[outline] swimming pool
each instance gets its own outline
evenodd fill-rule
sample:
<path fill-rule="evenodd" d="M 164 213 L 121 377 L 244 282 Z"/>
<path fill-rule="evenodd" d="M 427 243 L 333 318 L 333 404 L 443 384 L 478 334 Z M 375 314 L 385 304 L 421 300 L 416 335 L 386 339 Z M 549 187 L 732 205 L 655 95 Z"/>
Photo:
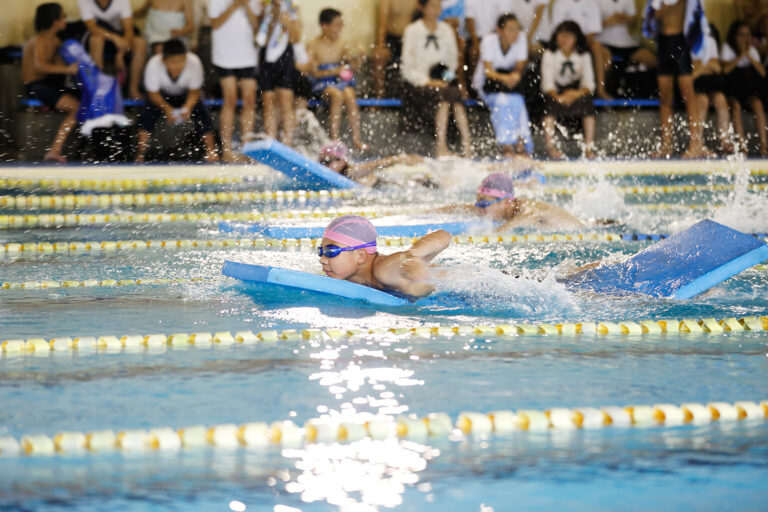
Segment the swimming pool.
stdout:
<path fill-rule="evenodd" d="M 430 164 L 445 188 L 371 191 L 354 196 L 298 191 L 291 184 L 261 169 L 202 184 L 160 179 L 174 172 L 195 174 L 196 169 L 157 169 L 123 192 L 117 171 L 108 169 L 75 183 L 58 184 L 75 190 L 73 200 L 51 183 L 36 183 L 30 169 L 24 181 L 3 182 L 13 201 L 0 200 L 1 340 L 7 340 L 0 364 L 0 509 L 57 510 L 425 510 L 680 509 L 715 510 L 727 503 L 744 510 L 762 510 L 768 498 L 768 427 L 760 401 L 767 400 L 768 286 L 764 267 L 754 267 L 690 302 L 572 293 L 555 281 L 555 273 L 593 260 L 631 255 L 653 242 L 623 240 L 620 234 L 668 234 L 708 217 L 746 232 L 768 233 L 762 162 L 644 164 L 611 176 L 598 164 L 585 175 L 551 166 L 547 183 L 524 193 L 567 205 L 583 218 L 613 218 L 617 224 L 585 228 L 571 241 L 552 233 L 514 232 L 516 239 L 461 238 L 438 261 L 453 270 L 432 297 L 405 307 L 386 308 L 289 291 L 249 290 L 219 274 L 225 259 L 318 271 L 311 241 L 273 240 L 218 233 L 217 220 L 244 213 L 280 225 L 324 225 L 327 212 L 362 212 L 390 222 L 433 218 L 431 207 L 470 199 L 483 166 L 459 161 Z M 8 438 L 23 438 L 30 455 L 13 455 Z M 634 426 L 622 426 L 628 414 L 608 406 L 634 406 Z M 388 251 L 408 241 L 390 239 Z M 83 199 L 88 188 L 100 197 Z M 219 193 L 206 199 L 193 193 Z"/>

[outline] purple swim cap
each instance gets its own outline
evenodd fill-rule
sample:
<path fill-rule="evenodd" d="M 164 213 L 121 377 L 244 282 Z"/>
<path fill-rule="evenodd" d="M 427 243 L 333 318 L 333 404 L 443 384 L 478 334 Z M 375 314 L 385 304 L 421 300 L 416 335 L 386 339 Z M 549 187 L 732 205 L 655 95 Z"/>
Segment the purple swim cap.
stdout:
<path fill-rule="evenodd" d="M 368 220 L 363 217 L 355 215 L 346 215 L 337 218 L 330 222 L 324 232 L 323 237 L 328 239 L 351 247 L 376 242 L 377 236 L 376 228 Z M 364 248 L 367 253 L 372 254 L 377 253 L 377 248 L 373 246 Z"/>
<path fill-rule="evenodd" d="M 486 177 L 478 188 L 477 193 L 499 198 L 510 195 L 510 199 L 514 199 L 514 183 L 508 174 L 499 173 L 495 173 Z"/>
<path fill-rule="evenodd" d="M 349 153 L 347 146 L 342 142 L 337 140 L 327 144 L 321 149 L 319 153 L 320 157 L 325 156 L 329 156 L 337 158 L 341 160 L 347 161 Z"/>

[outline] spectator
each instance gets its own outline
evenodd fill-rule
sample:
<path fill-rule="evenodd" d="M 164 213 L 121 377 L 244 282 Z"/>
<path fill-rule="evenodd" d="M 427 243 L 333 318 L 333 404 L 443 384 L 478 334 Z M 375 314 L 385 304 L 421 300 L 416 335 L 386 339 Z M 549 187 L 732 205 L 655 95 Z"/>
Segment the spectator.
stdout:
<path fill-rule="evenodd" d="M 124 75 L 126 55 L 130 53 L 129 97 L 139 99 L 141 95 L 139 88 L 142 73 L 146 59 L 146 42 L 138 33 L 134 26 L 132 10 L 130 0 L 77 0 L 81 17 L 88 30 L 87 40 L 84 44 L 91 54 L 96 64 L 100 69 L 104 69 L 104 52 L 115 53 L 115 64 L 119 78 Z"/>
<path fill-rule="evenodd" d="M 519 22 L 513 14 L 504 14 L 498 18 L 496 33 L 486 35 L 481 42 L 480 63 L 476 68 L 473 84 L 483 101 L 488 105 L 498 144 L 502 147 L 505 157 L 511 158 L 521 154 L 527 156 L 534 150 L 529 124 L 529 120 L 524 98 L 521 94 L 521 84 L 527 61 L 528 52 L 526 39 L 521 32 Z"/>
<path fill-rule="evenodd" d="M 292 145 L 295 126 L 294 95 L 295 66 L 293 48 L 290 41 L 290 26 L 298 16 L 297 9 L 290 0 L 272 0 L 271 4 L 265 1 L 263 5 L 264 15 L 256 40 L 261 49 L 259 58 L 261 65 L 259 76 L 259 82 L 262 92 L 263 115 L 265 131 L 270 138 L 278 139 L 278 110 L 283 129 L 280 141 L 287 145 Z"/>
<path fill-rule="evenodd" d="M 710 103 L 713 105 L 716 113 L 718 137 L 720 141 L 720 149 L 722 153 L 733 153 L 734 147 L 730 135 L 730 119 L 728 103 L 725 93 L 725 83 L 719 56 L 719 36 L 714 26 L 710 26 L 710 34 L 707 38 L 704 51 L 698 56 L 693 56 L 693 74 L 694 84 L 700 117 L 700 121 L 698 127 L 701 133 L 700 137 L 703 141 L 703 132 Z"/>
<path fill-rule="evenodd" d="M 549 13 L 549 6 L 550 0 L 520 0 L 511 2 L 509 12 L 515 15 L 523 30 L 527 39 L 527 45 L 531 58 L 541 55 L 548 43 L 551 32 L 551 25 Z"/>
<path fill-rule="evenodd" d="M 212 29 L 212 62 L 218 74 L 223 96 L 223 104 L 220 115 L 219 124 L 223 160 L 227 162 L 246 162 L 246 157 L 234 154 L 232 142 L 239 87 L 242 100 L 242 108 L 240 116 L 241 139 L 245 142 L 254 136 L 253 131 L 256 91 L 256 70 L 258 62 L 258 56 L 254 41 L 255 30 L 259 27 L 261 10 L 258 0 L 209 0 L 208 11 Z"/>
<path fill-rule="evenodd" d="M 380 0 L 376 47 L 373 54 L 373 79 L 374 95 L 378 98 L 383 97 L 385 92 L 384 78 L 387 65 L 392 62 L 399 66 L 402 50 L 402 38 L 404 30 L 412 21 L 417 10 L 418 0 Z"/>
<path fill-rule="evenodd" d="M 152 54 L 161 54 L 163 43 L 172 39 L 182 40 L 189 47 L 189 39 L 195 29 L 195 21 L 193 0 L 145 0 L 144 4 L 135 14 L 136 19 L 146 17 L 144 35 Z"/>
<path fill-rule="evenodd" d="M 494 32 L 498 18 L 502 14 L 508 10 L 508 0 L 465 0 L 466 30 L 469 37 L 469 53 L 466 61 L 468 76 L 474 76 L 474 71 L 480 55 L 480 43 L 483 37 L 488 34 Z"/>
<path fill-rule="evenodd" d="M 214 129 L 212 119 L 201 97 L 201 91 L 204 80 L 203 66 L 199 58 L 193 53 L 187 51 L 185 45 L 181 40 L 173 39 L 162 44 L 162 54 L 153 56 L 148 62 L 144 78 L 148 99 L 139 120 L 138 145 L 136 162 L 144 162 L 148 142 L 158 120 L 162 115 L 168 125 L 192 120 L 195 128 L 195 135 L 204 142 L 206 151 L 205 160 L 209 162 L 218 162 L 213 133 Z"/>
<path fill-rule="evenodd" d="M 639 21 L 634 0 L 597 0 L 602 22 L 602 31 L 598 34 L 597 39 L 610 53 L 613 59 L 619 58 L 624 64 L 639 64 L 647 68 L 656 68 L 656 56 L 647 49 L 641 48 L 639 38 L 630 33 L 630 28 Z"/>
<path fill-rule="evenodd" d="M 598 41 L 597 36 L 602 30 L 602 21 L 599 8 L 596 0 L 555 0 L 552 9 L 552 25 L 556 26 L 565 21 L 572 21 L 578 24 L 585 36 L 594 60 L 594 67 L 596 79 L 596 93 L 599 98 L 606 99 L 612 99 L 605 89 L 605 75 L 612 62 L 611 53 Z"/>
<path fill-rule="evenodd" d="M 403 50 L 401 71 L 407 86 L 405 98 L 407 102 L 431 109 L 435 103 L 436 157 L 449 155 L 447 144 L 447 131 L 451 106 L 461 135 L 463 156 L 469 156 L 471 152 L 471 141 L 467 116 L 455 78 L 458 64 L 458 52 L 454 32 L 448 24 L 438 20 L 441 10 L 440 0 L 418 0 L 422 10 L 421 17 L 406 28 L 403 39 Z"/>
<path fill-rule="evenodd" d="M 581 118 L 583 123 L 585 150 L 585 157 L 590 158 L 594 157 L 595 110 L 593 105 L 595 85 L 593 69 L 587 41 L 578 24 L 572 21 L 564 21 L 557 26 L 550 41 L 550 49 L 543 54 L 541 67 L 542 91 L 545 96 L 545 108 L 544 129 L 547 154 L 554 159 L 563 159 L 565 155 L 557 149 L 554 143 L 556 118 Z"/>
<path fill-rule="evenodd" d="M 447 23 L 453 28 L 456 35 L 459 65 L 457 69 L 457 78 L 463 99 L 469 99 L 465 69 L 466 57 L 466 27 L 465 0 L 442 0 L 441 5 L 442 10 L 439 20 Z"/>
<path fill-rule="evenodd" d="M 67 17 L 61 5 L 57 3 L 46 3 L 37 7 L 34 22 L 36 34 L 25 45 L 22 58 L 22 73 L 26 94 L 31 98 L 39 100 L 50 109 L 66 113 L 66 117 L 60 125 L 53 142 L 43 159 L 47 162 L 67 163 L 62 151 L 68 135 L 77 123 L 76 116 L 80 105 L 78 91 L 66 88 L 67 75 L 77 74 L 78 64 L 67 65 L 57 56 L 61 41 L 56 34 L 65 29 L 67 22 Z"/>
<path fill-rule="evenodd" d="M 762 157 L 768 155 L 768 146 L 766 138 L 766 122 L 764 108 L 759 96 L 760 87 L 767 74 L 761 62 L 757 50 L 751 46 L 752 35 L 748 22 L 736 20 L 731 26 L 725 42 L 722 47 L 721 54 L 727 89 L 733 114 L 734 127 L 738 138 L 744 142 L 744 132 L 741 109 L 748 105 L 754 113 L 760 146 L 760 153 Z"/>
<path fill-rule="evenodd" d="M 322 33 L 308 44 L 307 48 L 312 64 L 313 94 L 320 96 L 330 104 L 330 138 L 335 141 L 340 139 L 342 107 L 346 104 L 354 144 L 357 149 L 363 151 L 369 147 L 362 142 L 359 111 L 355 93 L 356 81 L 350 63 L 350 52 L 346 44 L 340 37 L 344 25 L 341 12 L 329 8 L 321 11 L 319 19 Z"/>

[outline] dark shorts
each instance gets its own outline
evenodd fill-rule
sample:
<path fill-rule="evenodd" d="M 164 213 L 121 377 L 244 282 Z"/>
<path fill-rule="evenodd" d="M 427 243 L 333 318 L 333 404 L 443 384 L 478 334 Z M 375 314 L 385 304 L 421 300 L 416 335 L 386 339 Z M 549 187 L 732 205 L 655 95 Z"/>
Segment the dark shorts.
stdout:
<path fill-rule="evenodd" d="M 765 83 L 752 66 L 747 67 L 737 67 L 732 72 L 725 76 L 725 88 L 727 95 L 739 101 L 744 108 L 752 97 L 760 97 L 761 86 Z"/>
<path fill-rule="evenodd" d="M 195 134 L 200 137 L 213 132 L 214 128 L 213 121 L 207 108 L 201 99 L 193 108 L 190 118 L 195 127 Z M 139 128 L 148 132 L 153 132 L 158 121 L 163 115 L 163 111 L 148 100 L 143 108 L 138 121 Z M 186 101 L 188 95 L 181 95 L 179 96 L 164 96 L 164 98 L 173 108 L 180 108 Z"/>
<path fill-rule="evenodd" d="M 108 57 L 116 55 L 118 53 L 118 49 L 112 41 L 106 39 L 104 47 L 104 55 Z M 100 27 L 104 29 L 122 36 L 125 34 L 124 29 L 116 30 L 110 25 L 101 20 L 96 20 L 96 24 Z M 87 31 L 82 40 L 83 47 L 90 49 L 90 43 L 91 33 Z M 134 26 L 134 36 L 140 36 L 141 32 Z"/>
<path fill-rule="evenodd" d="M 213 66 L 219 78 L 221 79 L 229 77 L 234 77 L 238 80 L 244 80 L 251 79 L 256 80 L 257 76 L 257 71 L 256 67 L 238 68 L 233 69 L 218 67 L 220 66 Z"/>
<path fill-rule="evenodd" d="M 558 119 L 578 119 L 595 115 L 594 98 L 593 94 L 588 94 L 580 98 L 572 104 L 567 106 L 560 103 L 547 94 L 545 97 L 545 105 L 544 107 L 545 115 L 554 117 Z M 561 89 L 559 93 L 564 92 Z"/>
<path fill-rule="evenodd" d="M 45 79 L 25 84 L 25 90 L 26 94 L 29 98 L 38 100 L 51 109 L 55 110 L 57 104 L 61 97 L 66 95 L 71 96 L 79 100 L 80 98 L 80 93 L 77 89 L 67 88 L 64 79 Z"/>
<path fill-rule="evenodd" d="M 690 49 L 682 33 L 675 35 L 660 35 L 657 37 L 658 57 L 658 62 L 657 73 L 661 76 L 683 76 L 692 74 L 693 68 Z"/>
<path fill-rule="evenodd" d="M 618 58 L 621 62 L 625 63 L 629 63 L 631 57 L 639 48 L 638 46 L 632 47 L 617 47 L 608 45 L 604 45 L 610 52 L 614 59 Z"/>
<path fill-rule="evenodd" d="M 278 88 L 293 90 L 295 74 L 295 67 L 293 50 L 290 44 L 276 62 L 271 63 L 266 61 L 266 48 L 262 48 L 260 52 L 260 68 L 258 78 L 259 86 L 262 91 L 272 91 Z"/>
<path fill-rule="evenodd" d="M 392 62 L 399 63 L 401 59 L 403 42 L 402 44 L 402 37 L 390 34 L 386 34 L 385 39 L 385 46 L 391 51 L 392 55 Z"/>
<path fill-rule="evenodd" d="M 725 82 L 723 74 L 708 74 L 704 75 L 701 75 L 694 80 L 694 92 L 706 94 L 717 92 L 725 92 Z"/>
<path fill-rule="evenodd" d="M 309 100 L 314 96 L 312 91 L 313 87 L 312 82 L 303 74 L 297 70 L 294 69 L 293 76 L 293 89 L 295 97 Z"/>

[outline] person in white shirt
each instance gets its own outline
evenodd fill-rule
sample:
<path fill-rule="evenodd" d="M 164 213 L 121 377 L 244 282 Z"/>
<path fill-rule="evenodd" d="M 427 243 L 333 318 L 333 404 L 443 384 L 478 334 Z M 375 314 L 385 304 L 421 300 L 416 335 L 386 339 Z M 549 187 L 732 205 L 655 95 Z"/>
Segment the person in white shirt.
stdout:
<path fill-rule="evenodd" d="M 552 9 L 552 25 L 556 26 L 565 21 L 572 21 L 578 24 L 586 39 L 594 60 L 596 80 L 596 95 L 602 99 L 612 99 L 605 89 L 605 75 L 612 62 L 611 54 L 596 37 L 602 30 L 602 21 L 600 11 L 596 0 L 555 0 Z"/>
<path fill-rule="evenodd" d="M 733 154 L 734 146 L 730 134 L 730 117 L 728 103 L 725 93 L 725 82 L 719 57 L 719 35 L 715 27 L 710 24 L 710 35 L 706 38 L 704 51 L 697 57 L 692 54 L 693 70 L 692 76 L 700 118 L 697 128 L 700 132 L 699 138 L 704 139 L 703 133 L 710 104 L 714 107 L 716 114 L 718 135 L 720 142 L 720 149 L 722 154 Z"/>
<path fill-rule="evenodd" d="M 218 74 L 223 96 L 223 105 L 220 113 L 219 124 L 223 160 L 227 162 L 248 162 L 246 157 L 234 154 L 232 142 L 239 87 L 242 100 L 242 108 L 240 116 L 240 135 L 243 142 L 253 138 L 256 92 L 256 71 L 258 63 L 258 54 L 254 41 L 255 33 L 261 22 L 261 6 L 258 0 L 209 0 L 208 11 L 212 29 L 212 62 Z"/>
<path fill-rule="evenodd" d="M 550 38 L 551 28 L 549 9 L 550 0 L 511 0 L 509 8 L 509 13 L 514 14 L 517 18 L 526 35 L 529 54 L 532 57 L 540 55 L 544 50 Z"/>
<path fill-rule="evenodd" d="M 502 148 L 505 157 L 513 158 L 519 155 L 527 156 L 534 151 L 525 101 L 521 93 L 521 84 L 528 57 L 527 42 L 520 28 L 520 24 L 513 14 L 503 14 L 498 20 L 496 33 L 487 34 L 481 42 L 480 63 L 476 68 L 473 85 L 480 97 L 489 107 L 497 142 Z"/>
<path fill-rule="evenodd" d="M 499 15 L 507 13 L 509 0 L 465 0 L 466 31 L 469 38 L 469 51 L 466 61 L 467 69 L 469 76 L 473 76 L 475 67 L 478 62 L 480 51 L 480 42 L 485 35 L 494 32 Z"/>
<path fill-rule="evenodd" d="M 406 86 L 405 101 L 410 104 L 431 110 L 433 105 L 437 102 L 435 115 L 436 157 L 451 155 L 447 146 L 447 130 L 451 106 L 461 135 L 462 153 L 468 157 L 471 152 L 471 143 L 468 119 L 456 81 L 456 70 L 458 66 L 458 52 L 454 30 L 447 23 L 438 21 L 441 11 L 440 0 L 419 0 L 422 12 L 421 18 L 408 26 L 404 32 L 401 70 Z"/>
<path fill-rule="evenodd" d="M 194 0 L 144 0 L 144 5 L 133 14 L 135 18 L 146 18 L 145 22 L 144 35 L 152 54 L 162 53 L 162 44 L 166 41 L 173 39 L 180 39 L 189 47 L 190 38 L 195 30 Z"/>
<path fill-rule="evenodd" d="M 613 57 L 617 57 L 626 63 L 641 64 L 647 68 L 656 68 L 656 56 L 648 50 L 640 47 L 639 38 L 630 32 L 630 27 L 634 25 L 639 21 L 639 17 L 634 0 L 597 0 L 602 21 L 602 30 L 597 37 L 598 41 L 610 52 Z"/>
<path fill-rule="evenodd" d="M 760 143 L 760 156 L 768 156 L 768 143 L 766 133 L 766 118 L 763 104 L 759 96 L 760 88 L 766 77 L 766 71 L 761 62 L 758 51 L 751 45 L 752 35 L 748 22 L 736 20 L 732 23 L 725 42 L 722 47 L 720 56 L 726 80 L 726 86 L 733 115 L 734 128 L 739 140 L 744 142 L 744 131 L 741 112 L 742 106 L 749 106 L 754 113 L 756 126 Z"/>
<path fill-rule="evenodd" d="M 552 36 L 550 49 L 543 54 L 541 67 L 542 91 L 545 97 L 545 108 L 544 129 L 547 154 L 553 159 L 564 159 L 563 153 L 554 144 L 556 118 L 581 118 L 583 122 L 585 150 L 586 158 L 594 157 L 595 112 L 593 102 L 594 98 L 595 82 L 591 57 L 588 51 L 587 41 L 578 24 L 572 21 L 564 21 L 557 26 Z"/>
<path fill-rule="evenodd" d="M 77 0 L 81 18 L 88 30 L 87 39 L 84 43 L 99 69 L 104 69 L 104 56 L 105 50 L 115 52 L 115 65 L 118 73 L 125 73 L 125 60 L 126 54 L 131 53 L 130 63 L 129 92 L 130 97 L 138 99 L 141 95 L 139 88 L 142 70 L 146 60 L 147 47 L 146 42 L 143 38 L 139 37 L 134 26 L 132 8 L 129 0 Z"/>
<path fill-rule="evenodd" d="M 171 40 L 163 43 L 162 54 L 154 56 L 148 61 L 144 78 L 148 101 L 139 118 L 138 144 L 136 162 L 140 163 L 144 162 L 148 142 L 159 118 L 164 117 L 166 123 L 171 124 L 192 121 L 195 127 L 195 134 L 203 140 L 206 150 L 205 161 L 210 162 L 218 162 L 213 133 L 213 121 L 201 97 L 201 91 L 204 80 L 203 66 L 199 58 L 193 53 L 187 51 L 184 43 L 179 40 Z"/>

